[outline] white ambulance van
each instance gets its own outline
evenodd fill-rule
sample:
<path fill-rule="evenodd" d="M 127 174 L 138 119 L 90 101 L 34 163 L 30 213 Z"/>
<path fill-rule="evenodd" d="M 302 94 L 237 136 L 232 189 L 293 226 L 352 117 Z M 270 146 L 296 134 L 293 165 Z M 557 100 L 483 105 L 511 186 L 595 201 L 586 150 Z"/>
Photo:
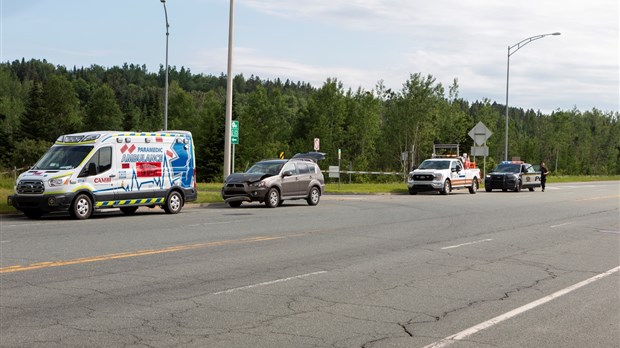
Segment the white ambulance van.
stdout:
<path fill-rule="evenodd" d="M 62 135 L 34 166 L 17 178 L 15 185 L 15 194 L 8 197 L 8 203 L 24 213 L 29 218 L 39 218 L 45 213 L 56 211 L 68 211 L 75 219 L 88 219 L 94 211 L 109 208 L 119 208 L 125 214 L 133 214 L 140 206 L 161 207 L 168 213 L 177 214 L 186 202 L 196 200 L 197 196 L 194 148 L 192 134 L 187 131 L 165 131 L 150 133 L 100 131 Z"/>

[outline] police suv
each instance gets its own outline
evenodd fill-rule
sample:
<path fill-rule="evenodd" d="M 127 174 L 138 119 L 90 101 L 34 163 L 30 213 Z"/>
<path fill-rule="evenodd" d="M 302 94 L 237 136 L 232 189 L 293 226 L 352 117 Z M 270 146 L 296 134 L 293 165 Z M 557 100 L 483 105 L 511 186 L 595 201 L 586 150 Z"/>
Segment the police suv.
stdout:
<path fill-rule="evenodd" d="M 522 161 L 504 161 L 494 168 L 485 178 L 485 188 L 486 192 L 490 192 L 494 189 L 500 189 L 504 192 L 510 190 L 517 192 L 526 188 L 533 192 L 536 187 L 541 187 L 541 173 L 535 170 L 531 164 L 525 163 Z"/>

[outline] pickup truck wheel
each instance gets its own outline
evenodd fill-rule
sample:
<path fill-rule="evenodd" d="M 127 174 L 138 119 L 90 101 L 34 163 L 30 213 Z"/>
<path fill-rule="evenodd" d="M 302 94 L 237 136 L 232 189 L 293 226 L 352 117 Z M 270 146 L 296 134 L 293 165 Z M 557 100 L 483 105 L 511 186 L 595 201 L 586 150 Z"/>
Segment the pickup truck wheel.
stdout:
<path fill-rule="evenodd" d="M 448 195 L 451 191 L 451 184 L 450 180 L 446 180 L 444 183 L 444 187 L 443 188 L 440 192 L 440 194 L 444 195 Z"/>
<path fill-rule="evenodd" d="M 409 189 L 408 191 L 410 195 L 416 195 L 418 192 L 412 189 Z"/>
<path fill-rule="evenodd" d="M 487 192 L 491 192 L 492 190 L 492 188 L 490 187 L 486 187 L 485 185 L 485 191 Z"/>
<path fill-rule="evenodd" d="M 474 177 L 472 184 L 473 185 L 469 187 L 469 193 L 471 194 L 475 194 L 477 191 L 479 187 L 478 186 L 479 184 L 477 178 Z"/>
<path fill-rule="evenodd" d="M 533 187 L 529 187 L 531 188 L 528 188 L 530 192 L 533 192 L 535 189 Z"/>
<path fill-rule="evenodd" d="M 275 188 L 270 188 L 265 198 L 265 205 L 270 208 L 274 208 L 278 206 L 280 203 L 280 196 L 279 191 Z"/>

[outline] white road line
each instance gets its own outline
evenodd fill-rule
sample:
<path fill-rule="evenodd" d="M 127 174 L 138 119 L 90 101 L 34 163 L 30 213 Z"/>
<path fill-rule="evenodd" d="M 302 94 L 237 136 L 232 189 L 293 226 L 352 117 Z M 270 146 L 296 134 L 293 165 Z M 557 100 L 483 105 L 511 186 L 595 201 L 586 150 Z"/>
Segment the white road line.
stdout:
<path fill-rule="evenodd" d="M 620 234 L 620 231 L 608 230 L 598 230 L 598 232 L 605 233 Z"/>
<path fill-rule="evenodd" d="M 213 225 L 228 224 L 236 222 L 234 221 L 222 221 L 220 222 L 210 222 L 194 224 L 183 225 L 187 227 L 205 226 L 209 225 Z"/>
<path fill-rule="evenodd" d="M 441 248 L 441 250 L 456 248 L 463 246 L 469 245 L 486 242 L 494 240 L 492 239 L 484 239 L 482 240 L 481 240 L 465 243 L 457 245 L 449 246 Z"/>
<path fill-rule="evenodd" d="M 557 224 L 559 225 L 555 225 L 549 226 L 552 228 L 560 227 L 563 226 L 568 225 L 573 223 L 575 222 L 566 222 L 568 223 Z"/>
<path fill-rule="evenodd" d="M 422 348 L 439 348 L 446 347 L 454 342 L 462 340 L 476 333 L 534 308 L 551 301 L 557 298 L 580 288 L 593 282 L 601 279 L 619 271 L 620 270 L 620 266 L 617 267 L 561 290 L 535 301 L 479 324 L 426 346 Z"/>
<path fill-rule="evenodd" d="M 0 241 L 0 243 L 8 243 L 11 241 L 7 240 L 4 240 Z"/>
<path fill-rule="evenodd" d="M 229 293 L 241 290 L 249 289 L 261 286 L 270 285 L 277 283 L 284 282 L 291 280 L 307 277 L 320 274 L 326 273 L 328 271 L 317 271 L 319 272 L 314 272 L 300 275 L 286 278 L 279 279 L 271 281 L 256 284 L 235 288 L 213 293 L 212 295 L 216 295 Z"/>

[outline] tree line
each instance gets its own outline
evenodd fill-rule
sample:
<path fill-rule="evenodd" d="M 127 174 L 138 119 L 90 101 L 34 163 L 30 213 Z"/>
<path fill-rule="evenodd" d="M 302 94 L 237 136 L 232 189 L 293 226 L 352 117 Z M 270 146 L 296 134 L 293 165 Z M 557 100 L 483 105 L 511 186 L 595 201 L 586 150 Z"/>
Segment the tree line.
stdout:
<path fill-rule="evenodd" d="M 399 90 L 388 89 L 380 80 L 373 90 L 345 89 L 337 78 L 327 79 L 320 88 L 303 82 L 263 80 L 256 76 L 235 75 L 233 82 L 233 118 L 240 122 L 240 142 L 235 149 L 235 171 L 243 171 L 255 161 L 275 157 L 282 151 L 288 157 L 298 152 L 313 151 L 313 138 L 320 138 L 320 150 L 328 155 L 322 166 L 338 164 L 338 149 L 342 154 L 341 168 L 362 171 L 374 170 L 404 172 L 431 155 L 434 143 L 460 144 L 463 153 L 475 144 L 466 133 L 481 120 L 495 134 L 488 139 L 489 155 L 486 160 L 488 169 L 504 158 L 505 107 L 487 99 L 471 102 L 458 97 L 458 80 L 445 87 L 429 74 L 413 73 Z M 0 64 L 0 169 L 31 166 L 61 134 L 92 130 L 155 131 L 163 129 L 165 69 L 161 66 L 158 72 L 148 72 L 145 65 L 126 64 L 109 68 L 96 65 L 71 69 L 42 60 L 21 60 Z M 509 158 L 518 157 L 531 163 L 546 160 L 550 168 L 559 174 L 578 175 L 620 175 L 620 129 L 618 113 L 598 110 L 557 110 L 549 114 L 512 107 L 509 111 Z M 168 129 L 190 130 L 194 136 L 198 175 L 200 181 L 222 181 L 223 166 L 226 77 L 192 73 L 189 69 L 172 67 L 169 71 L 169 94 Z M 357 176 L 356 180 L 368 180 L 362 176 Z"/>

